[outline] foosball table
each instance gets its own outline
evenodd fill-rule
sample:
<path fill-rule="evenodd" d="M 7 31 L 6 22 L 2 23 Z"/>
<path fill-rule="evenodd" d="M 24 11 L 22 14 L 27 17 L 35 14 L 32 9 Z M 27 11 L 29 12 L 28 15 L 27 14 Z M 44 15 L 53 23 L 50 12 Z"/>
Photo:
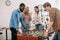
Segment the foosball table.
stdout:
<path fill-rule="evenodd" d="M 22 34 L 17 34 L 17 39 L 20 40 L 44 40 L 43 35 L 43 30 L 31 30 L 33 31 L 28 30 L 28 31 Z"/>

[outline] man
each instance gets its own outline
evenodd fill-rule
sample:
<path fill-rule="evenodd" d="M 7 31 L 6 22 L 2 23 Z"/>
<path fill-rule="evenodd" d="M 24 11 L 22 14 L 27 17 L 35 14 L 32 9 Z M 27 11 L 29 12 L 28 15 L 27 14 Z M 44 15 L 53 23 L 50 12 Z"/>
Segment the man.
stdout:
<path fill-rule="evenodd" d="M 18 31 L 18 27 L 20 21 L 22 26 L 24 29 L 25 27 L 25 26 L 22 16 L 21 18 L 22 14 L 21 11 L 22 13 L 25 7 L 25 5 L 26 4 L 22 3 L 19 5 L 19 9 L 13 11 L 12 14 L 10 21 L 10 28 L 12 36 L 11 34 L 12 38 L 12 40 L 17 40 L 17 35 L 16 35 Z"/>
<path fill-rule="evenodd" d="M 48 24 L 47 27 L 46 32 L 44 32 L 44 37 L 46 38 L 48 36 L 48 32 L 51 27 L 53 27 L 54 31 L 55 31 L 55 35 L 53 39 L 54 40 L 60 40 L 60 11 L 56 8 L 52 8 L 50 3 L 48 2 L 47 2 L 43 4 L 44 9 L 49 12 L 50 20 L 49 26 Z"/>

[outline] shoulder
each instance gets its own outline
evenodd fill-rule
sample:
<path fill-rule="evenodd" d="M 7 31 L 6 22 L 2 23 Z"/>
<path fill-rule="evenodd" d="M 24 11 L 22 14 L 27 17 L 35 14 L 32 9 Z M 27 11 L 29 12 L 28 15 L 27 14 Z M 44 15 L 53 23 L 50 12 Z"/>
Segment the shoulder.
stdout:
<path fill-rule="evenodd" d="M 60 13 L 60 10 L 56 8 L 51 8 L 53 9 L 55 13 Z"/>
<path fill-rule="evenodd" d="M 56 8 L 51 8 L 52 12 L 53 11 L 59 10 Z"/>
<path fill-rule="evenodd" d="M 20 13 L 19 9 L 16 9 L 12 11 L 12 14 L 16 14 Z"/>
<path fill-rule="evenodd" d="M 49 14 L 55 14 L 56 10 L 56 8 L 51 8 L 51 11 L 50 9 Z"/>

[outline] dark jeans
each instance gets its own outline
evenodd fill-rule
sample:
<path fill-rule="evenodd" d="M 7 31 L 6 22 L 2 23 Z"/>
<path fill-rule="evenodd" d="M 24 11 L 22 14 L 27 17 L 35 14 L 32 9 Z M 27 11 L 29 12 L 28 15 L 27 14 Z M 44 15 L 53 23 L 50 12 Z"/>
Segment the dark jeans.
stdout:
<path fill-rule="evenodd" d="M 58 30 L 58 33 L 54 35 L 54 36 L 53 40 L 60 40 L 60 30 Z"/>
<path fill-rule="evenodd" d="M 17 34 L 16 36 L 17 32 L 16 29 L 11 27 L 11 29 L 10 27 L 12 39 L 10 40 L 17 40 Z"/>
<path fill-rule="evenodd" d="M 53 40 L 58 40 L 58 34 L 55 34 Z"/>
<path fill-rule="evenodd" d="M 41 25 L 43 24 L 36 24 L 35 27 L 36 25 L 36 29 L 43 29 L 45 28 Z"/>
<path fill-rule="evenodd" d="M 58 40 L 60 40 L 60 30 L 58 30 Z"/>

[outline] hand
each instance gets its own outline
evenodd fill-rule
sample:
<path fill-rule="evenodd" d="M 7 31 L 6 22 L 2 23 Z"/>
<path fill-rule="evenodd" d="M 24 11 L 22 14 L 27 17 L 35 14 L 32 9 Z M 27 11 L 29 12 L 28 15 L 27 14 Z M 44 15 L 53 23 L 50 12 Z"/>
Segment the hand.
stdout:
<path fill-rule="evenodd" d="M 46 38 L 48 37 L 48 32 L 44 32 L 43 37 Z"/>
<path fill-rule="evenodd" d="M 17 30 L 17 34 L 20 34 L 19 30 Z"/>
<path fill-rule="evenodd" d="M 32 23 L 31 22 L 30 27 L 34 27 L 36 25 Z"/>

